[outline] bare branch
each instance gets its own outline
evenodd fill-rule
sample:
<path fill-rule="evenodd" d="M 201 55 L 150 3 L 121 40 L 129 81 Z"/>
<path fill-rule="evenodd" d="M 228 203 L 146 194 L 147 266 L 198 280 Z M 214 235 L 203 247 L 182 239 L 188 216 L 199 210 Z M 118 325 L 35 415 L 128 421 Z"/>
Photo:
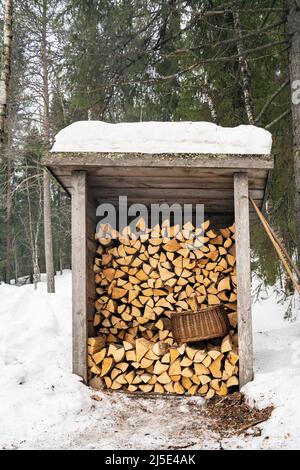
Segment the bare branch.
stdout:
<path fill-rule="evenodd" d="M 291 109 L 289 109 L 287 110 L 271 122 L 267 125 L 266 124 L 265 129 L 269 129 L 274 125 L 280 121 L 282 119 L 291 113 Z"/>
<path fill-rule="evenodd" d="M 199 61 L 173 74 L 168 75 L 150 79 L 119 82 L 112 82 L 103 84 L 99 84 L 99 86 L 90 90 L 90 92 L 95 92 L 105 88 L 136 85 L 145 84 L 147 85 L 159 83 L 161 81 L 165 81 L 174 79 L 179 77 L 208 63 L 226 62 L 228 61 L 235 60 L 239 58 L 239 54 L 233 54 L 235 55 L 227 56 L 210 58 Z M 269 43 L 252 49 L 245 50 L 244 52 L 245 56 L 251 53 L 256 52 L 267 49 L 284 44 L 288 44 L 288 40 L 281 40 L 273 43 Z M 81 93 L 86 93 L 86 90 L 81 90 Z"/>
<path fill-rule="evenodd" d="M 182 49 L 177 51 L 173 51 L 176 53 L 180 53 L 192 51 L 196 51 L 202 49 L 206 47 L 212 47 L 214 48 L 221 45 L 222 46 L 232 44 L 237 42 L 241 39 L 243 40 L 258 36 L 259 35 L 269 31 L 285 23 L 285 19 L 283 19 L 279 21 L 270 25 L 251 32 L 243 35 L 239 38 L 236 37 L 221 41 L 213 44 L 209 43 L 198 45 L 200 46 L 195 46 L 188 49 Z"/>
<path fill-rule="evenodd" d="M 258 123 L 263 115 L 270 105 L 274 100 L 289 83 L 290 81 L 291 80 L 287 79 L 281 85 L 269 98 L 264 105 L 261 110 L 257 117 L 255 119 L 255 123 Z"/>

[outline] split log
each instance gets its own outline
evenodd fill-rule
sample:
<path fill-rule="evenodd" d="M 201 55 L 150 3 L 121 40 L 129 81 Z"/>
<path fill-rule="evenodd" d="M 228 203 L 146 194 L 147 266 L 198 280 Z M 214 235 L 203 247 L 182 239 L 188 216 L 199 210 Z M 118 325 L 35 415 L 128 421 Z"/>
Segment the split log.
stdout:
<path fill-rule="evenodd" d="M 88 339 L 88 357 L 89 377 L 102 382 L 108 388 L 114 390 L 122 389 L 131 392 L 156 393 L 199 394 L 208 399 L 216 395 L 226 396 L 229 390 L 238 386 L 237 292 L 234 226 L 223 228 L 218 231 L 210 227 L 209 219 L 196 229 L 190 221 L 182 227 L 171 226 L 169 220 L 150 229 L 141 217 L 136 226 L 141 231 L 140 238 L 134 237 L 130 228 L 126 226 L 121 234 L 117 234 L 105 223 L 103 230 L 106 235 L 104 239 L 96 235 L 97 246 L 94 265 L 96 298 L 93 323 L 98 335 Z M 221 303 L 225 305 L 231 327 L 230 333 L 224 338 L 188 345 L 175 343 L 172 336 L 170 319 L 173 311 L 192 310 L 196 308 L 195 295 L 201 308 Z M 194 230 L 197 237 L 192 236 Z"/>

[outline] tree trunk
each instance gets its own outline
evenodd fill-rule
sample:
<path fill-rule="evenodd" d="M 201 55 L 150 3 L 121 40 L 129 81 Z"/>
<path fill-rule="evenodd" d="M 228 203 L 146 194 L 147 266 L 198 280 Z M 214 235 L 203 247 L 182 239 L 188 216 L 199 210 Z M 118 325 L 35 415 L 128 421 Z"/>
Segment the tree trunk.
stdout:
<path fill-rule="evenodd" d="M 59 243 L 58 252 L 58 268 L 60 272 L 60 275 L 63 275 L 63 250 L 64 232 L 64 228 L 62 227 L 61 220 L 61 212 L 62 208 L 61 195 L 61 190 L 62 189 L 58 188 L 57 201 L 58 210 L 59 224 L 59 232 L 61 239 L 61 243 Z"/>
<path fill-rule="evenodd" d="M 55 291 L 54 269 L 53 252 L 52 228 L 51 219 L 51 202 L 50 185 L 50 181 L 49 174 L 45 168 L 43 171 L 43 178 L 44 200 L 44 233 L 45 255 L 45 259 L 47 279 L 47 293 L 54 293 Z"/>
<path fill-rule="evenodd" d="M 208 77 L 206 73 L 204 78 L 205 90 L 205 94 L 207 103 L 211 114 L 211 118 L 213 123 L 218 124 L 219 122 L 217 111 L 215 105 L 213 98 L 212 87 Z"/>
<path fill-rule="evenodd" d="M 218 124 L 218 117 L 216 109 L 214 105 L 213 99 L 212 98 L 210 92 L 208 92 L 206 96 L 209 109 L 211 114 L 211 118 L 213 123 Z"/>
<path fill-rule="evenodd" d="M 38 220 L 34 231 L 34 227 L 32 215 L 31 199 L 29 187 L 27 177 L 26 180 L 26 191 L 28 206 L 28 218 L 29 238 L 31 253 L 32 275 L 32 282 L 34 285 L 34 289 L 36 290 L 40 281 L 40 271 L 38 257 L 38 247 L 39 225 L 39 220 Z"/>
<path fill-rule="evenodd" d="M 90 107 L 90 86 L 88 86 L 87 89 L 87 95 L 89 102 L 89 107 L 87 111 L 87 117 L 88 121 L 91 121 L 92 119 L 92 109 Z"/>
<path fill-rule="evenodd" d="M 4 9 L 4 16 L 3 39 L 3 48 L 1 64 L 0 85 L 0 165 L 4 159 L 3 157 L 5 153 L 5 148 L 7 144 L 6 128 L 7 106 L 7 101 L 8 93 L 11 71 L 11 56 L 12 34 L 12 26 L 13 4 L 13 0 L 5 0 Z"/>
<path fill-rule="evenodd" d="M 240 18 L 238 10 L 234 9 L 232 12 L 233 18 L 234 28 L 238 39 L 237 44 L 237 48 L 242 79 L 242 87 L 244 98 L 246 112 L 248 119 L 249 124 L 254 124 L 254 115 L 252 98 L 251 91 L 251 77 L 250 72 L 244 51 L 245 50 L 242 37 L 243 35 L 240 22 Z"/>
<path fill-rule="evenodd" d="M 47 293 L 55 293 L 54 265 L 53 254 L 52 226 L 51 219 L 51 203 L 50 178 L 46 169 L 43 169 L 43 176 L 44 202 L 44 233 L 45 255 L 45 259 L 47 279 Z M 48 149 L 50 142 L 49 106 L 49 72 L 48 68 L 47 45 L 47 0 L 43 0 L 43 13 L 42 30 L 41 53 L 43 87 L 43 132 L 45 144 Z"/>
<path fill-rule="evenodd" d="M 63 255 L 61 247 L 59 250 L 59 265 L 60 275 L 63 275 Z"/>
<path fill-rule="evenodd" d="M 18 266 L 18 258 L 17 249 L 16 238 L 14 234 L 13 244 L 13 248 L 14 262 L 14 271 L 15 285 L 17 285 L 18 279 L 18 275 L 19 271 Z"/>
<path fill-rule="evenodd" d="M 295 0 L 289 0 L 288 28 L 288 32 L 290 36 L 289 61 L 289 68 L 291 89 L 292 107 L 293 135 L 293 151 L 294 171 L 295 193 L 295 206 L 296 216 L 298 263 L 300 263 L 300 105 L 299 101 L 295 95 L 295 89 L 298 89 L 298 95 L 299 97 L 300 63 L 300 6 L 297 5 Z"/>
<path fill-rule="evenodd" d="M 10 126 L 8 130 L 7 155 L 7 186 L 6 203 L 7 201 L 6 210 L 6 219 L 5 217 L 6 230 L 6 282 L 10 283 L 12 271 L 11 272 L 12 259 L 12 235 L 11 231 L 12 209 L 12 185 L 13 171 L 12 167 L 13 153 L 13 141 L 12 130 Z"/>

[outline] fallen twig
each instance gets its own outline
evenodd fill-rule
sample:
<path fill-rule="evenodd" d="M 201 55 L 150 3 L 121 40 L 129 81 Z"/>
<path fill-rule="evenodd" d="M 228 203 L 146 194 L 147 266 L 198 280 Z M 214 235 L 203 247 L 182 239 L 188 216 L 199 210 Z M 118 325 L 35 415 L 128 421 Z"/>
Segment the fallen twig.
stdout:
<path fill-rule="evenodd" d="M 252 422 L 244 426 L 238 430 L 236 431 L 238 435 L 239 434 L 248 429 L 251 427 L 255 426 L 259 424 L 268 420 L 269 419 L 269 415 L 268 417 L 263 418 Z"/>
<path fill-rule="evenodd" d="M 185 449 L 197 444 L 196 442 L 192 442 L 192 443 L 182 446 L 168 446 L 168 449 L 176 450 Z"/>
<path fill-rule="evenodd" d="M 224 397 L 219 401 L 214 405 L 217 406 L 219 405 L 229 397 L 227 396 Z"/>

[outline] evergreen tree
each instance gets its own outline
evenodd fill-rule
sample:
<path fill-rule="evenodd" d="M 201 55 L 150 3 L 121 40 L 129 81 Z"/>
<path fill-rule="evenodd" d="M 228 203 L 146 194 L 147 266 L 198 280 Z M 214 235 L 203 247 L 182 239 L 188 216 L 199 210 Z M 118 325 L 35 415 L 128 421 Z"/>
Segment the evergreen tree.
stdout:
<path fill-rule="evenodd" d="M 249 0 L 224 2 L 219 0 L 35 0 L 24 0 L 16 9 L 15 49 L 25 68 L 12 74 L 22 77 L 17 86 L 22 109 L 15 112 L 12 136 L 14 159 L 12 183 L 13 191 L 13 210 L 27 204 L 17 183 L 20 160 L 24 163 L 29 157 L 33 131 L 41 137 L 44 126 L 42 92 L 45 84 L 41 77 L 41 14 L 45 1 L 48 7 L 46 49 L 48 72 L 48 110 L 47 115 L 50 139 L 64 126 L 81 119 L 99 119 L 111 122 L 161 120 L 208 120 L 226 127 L 252 123 L 269 129 L 273 132 L 275 164 L 267 189 L 268 199 L 265 209 L 269 218 L 291 253 L 298 247 L 295 211 L 295 189 L 292 183 L 294 171 L 293 159 L 288 52 L 289 48 L 287 7 L 294 8 L 294 2 L 287 3 L 283 0 Z M 69 197 L 52 181 L 51 191 L 52 219 L 54 237 L 55 269 L 70 265 L 70 226 Z M 267 284 L 273 284 L 280 274 L 279 264 L 267 243 L 259 224 L 253 224 L 252 242 L 254 265 Z M 15 252 L 19 252 L 19 246 L 11 249 L 10 262 L 11 270 L 16 271 Z M 39 245 L 39 264 L 43 270 L 45 263 L 43 251 Z M 29 263 L 18 262 L 18 272 L 25 273 Z M 2 248 L 2 273 L 4 268 L 6 255 Z M 41 174 L 41 168 L 35 167 L 36 176 Z M 6 197 L 7 184 L 1 193 Z"/>

